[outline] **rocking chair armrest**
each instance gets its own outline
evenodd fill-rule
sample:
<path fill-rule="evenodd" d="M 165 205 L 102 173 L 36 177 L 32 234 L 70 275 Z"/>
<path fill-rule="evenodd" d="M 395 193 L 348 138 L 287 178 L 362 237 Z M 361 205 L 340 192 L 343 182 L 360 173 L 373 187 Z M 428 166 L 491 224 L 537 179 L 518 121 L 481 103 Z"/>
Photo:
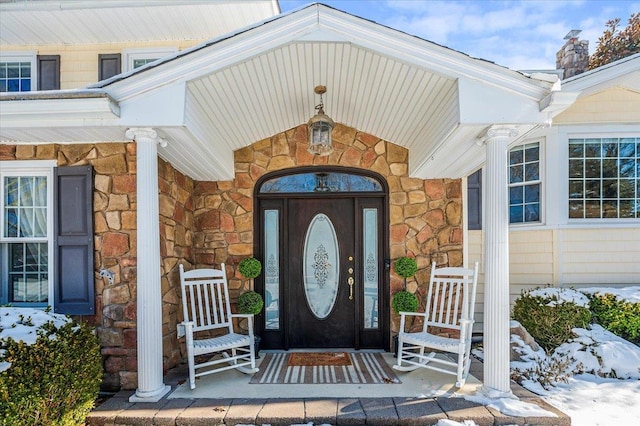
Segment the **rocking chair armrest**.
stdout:
<path fill-rule="evenodd" d="M 253 328 L 253 326 L 254 314 L 231 314 L 230 317 L 233 318 L 245 318 L 247 319 L 248 329 L 249 335 L 252 340 L 254 335 Z"/>
<path fill-rule="evenodd" d="M 460 319 L 460 323 L 467 326 L 472 325 L 476 322 L 475 321 L 471 319 Z"/>
<path fill-rule="evenodd" d="M 399 313 L 402 316 L 400 317 L 411 316 L 419 316 L 426 317 L 426 313 L 415 312 L 411 312 L 403 311 Z"/>
<path fill-rule="evenodd" d="M 188 334 L 193 335 L 193 329 L 194 323 L 191 321 L 183 321 L 177 325 L 177 337 L 179 338 L 183 337 Z"/>

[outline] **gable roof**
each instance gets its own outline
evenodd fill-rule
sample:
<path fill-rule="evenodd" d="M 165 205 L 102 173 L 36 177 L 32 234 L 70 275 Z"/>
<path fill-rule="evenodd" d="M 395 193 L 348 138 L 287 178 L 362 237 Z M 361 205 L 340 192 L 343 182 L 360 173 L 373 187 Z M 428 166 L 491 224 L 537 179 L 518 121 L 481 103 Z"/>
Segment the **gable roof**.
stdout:
<path fill-rule="evenodd" d="M 470 173 L 483 162 L 484 149 L 475 142 L 492 124 L 508 124 L 521 128 L 521 135 L 559 111 L 558 98 L 551 95 L 557 87 L 548 79 L 536 79 L 483 60 L 475 59 L 456 51 L 320 4 L 314 4 L 267 20 L 240 31 L 220 37 L 127 74 L 93 85 L 92 90 L 102 90 L 118 104 L 120 114 L 95 126 L 87 125 L 83 129 L 63 128 L 53 120 L 39 121 L 44 131 L 31 130 L 30 137 L 53 137 L 52 129 L 57 125 L 55 137 L 100 138 L 115 130 L 122 132 L 129 127 L 155 127 L 168 143 L 159 150 L 161 156 L 188 175 L 198 180 L 232 179 L 233 175 L 233 151 L 306 122 L 313 114 L 318 100 L 312 89 L 320 83 L 328 87 L 324 100 L 326 113 L 338 122 L 408 148 L 410 153 L 410 175 L 418 177 L 460 177 Z M 16 137 L 19 132 L 2 129 L 1 137 Z"/>

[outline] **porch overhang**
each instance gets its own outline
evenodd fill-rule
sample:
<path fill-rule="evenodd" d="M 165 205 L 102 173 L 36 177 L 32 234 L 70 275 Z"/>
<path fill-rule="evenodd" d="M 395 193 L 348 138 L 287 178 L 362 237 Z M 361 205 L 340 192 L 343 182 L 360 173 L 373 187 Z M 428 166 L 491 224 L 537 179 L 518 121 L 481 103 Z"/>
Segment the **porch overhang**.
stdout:
<path fill-rule="evenodd" d="M 200 181 L 233 180 L 233 151 L 305 123 L 313 114 L 317 100 L 312 88 L 319 84 L 326 85 L 325 111 L 336 121 L 409 149 L 410 176 L 423 178 L 464 177 L 482 165 L 485 151 L 477 141 L 491 125 L 504 124 L 518 127 L 521 136 L 559 112 L 548 108 L 549 97 L 559 86 L 548 77 L 534 78 L 322 5 L 315 4 L 207 42 L 136 70 L 93 85 L 90 89 L 101 91 L 112 100 L 113 115 L 90 121 L 80 112 L 64 121 L 57 120 L 54 112 L 47 118 L 35 103 L 3 99 L 1 117 L 0 141 L 13 143 L 110 141 L 123 140 L 126 129 L 132 127 L 153 127 L 167 143 L 159 148 L 159 155 L 188 176 Z M 23 108 L 20 120 L 14 119 L 8 111 Z M 36 116 L 42 124 L 34 127 Z"/>

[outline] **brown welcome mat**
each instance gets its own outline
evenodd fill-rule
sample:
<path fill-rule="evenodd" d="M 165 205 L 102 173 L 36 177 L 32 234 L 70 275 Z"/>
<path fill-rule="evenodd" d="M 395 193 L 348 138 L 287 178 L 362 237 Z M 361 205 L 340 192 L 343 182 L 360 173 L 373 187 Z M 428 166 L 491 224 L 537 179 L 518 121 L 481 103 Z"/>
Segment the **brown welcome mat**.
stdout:
<path fill-rule="evenodd" d="M 307 353 L 301 352 L 291 353 L 286 364 L 289 366 L 342 366 L 351 365 L 351 361 L 348 353 L 342 352 L 311 352 Z"/>
<path fill-rule="evenodd" d="M 260 366 L 260 370 L 250 379 L 250 384 L 397 384 L 401 383 L 393 371 L 386 362 L 380 353 L 359 352 L 355 353 L 346 353 L 350 364 L 336 365 L 290 365 L 290 359 L 304 359 L 308 357 L 310 353 L 272 353 L 266 354 Z M 335 363 L 335 354 L 326 353 L 330 355 L 328 359 Z M 315 357 L 316 361 L 321 357 Z"/>

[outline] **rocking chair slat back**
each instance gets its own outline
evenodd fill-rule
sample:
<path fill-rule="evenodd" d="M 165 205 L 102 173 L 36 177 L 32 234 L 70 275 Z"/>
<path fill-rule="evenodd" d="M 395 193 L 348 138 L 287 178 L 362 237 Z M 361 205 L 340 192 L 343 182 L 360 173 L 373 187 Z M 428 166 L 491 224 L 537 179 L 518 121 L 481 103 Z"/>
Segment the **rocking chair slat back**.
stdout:
<path fill-rule="evenodd" d="M 198 269 L 184 272 L 182 264 L 180 266 L 183 277 L 182 289 L 184 321 L 192 321 L 194 325 L 193 332 L 222 328 L 227 328 L 232 333 L 231 311 L 230 302 L 228 298 L 228 286 L 223 263 L 220 270 L 214 269 Z"/>
<path fill-rule="evenodd" d="M 457 267 L 451 267 L 436 269 L 434 263 L 432 267 L 430 283 L 427 296 L 425 311 L 427 315 L 424 326 L 425 330 L 429 325 L 461 330 L 461 319 L 472 319 L 473 307 L 475 303 L 475 289 L 474 270 Z M 471 293 L 472 297 L 468 297 Z"/>

